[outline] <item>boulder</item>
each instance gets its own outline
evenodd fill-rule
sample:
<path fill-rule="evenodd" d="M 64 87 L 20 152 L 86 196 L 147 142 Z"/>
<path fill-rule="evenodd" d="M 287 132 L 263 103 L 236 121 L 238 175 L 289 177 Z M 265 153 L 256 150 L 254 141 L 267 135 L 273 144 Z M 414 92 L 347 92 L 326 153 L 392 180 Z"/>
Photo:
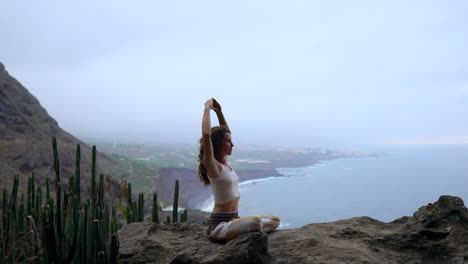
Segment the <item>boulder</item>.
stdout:
<path fill-rule="evenodd" d="M 184 263 L 191 264 L 201 263 L 220 264 L 257 263 L 268 263 L 272 258 L 268 252 L 268 245 L 267 234 L 260 232 L 255 232 L 247 233 L 225 244 L 215 243 L 208 239 L 206 235 L 207 227 L 194 223 L 178 223 L 167 225 L 148 222 L 143 222 L 139 223 L 135 223 L 124 226 L 118 233 L 119 241 L 120 245 L 119 250 L 119 263 L 148 263 L 161 264 L 165 263 L 180 264 Z"/>
<path fill-rule="evenodd" d="M 127 225 L 119 231 L 120 249 L 119 263 L 126 263 L 286 263 L 403 263 L 407 264 L 418 263 L 468 263 L 468 212 L 461 199 L 453 196 L 441 196 L 437 202 L 422 207 L 411 217 L 403 217 L 387 223 L 367 217 L 358 217 L 334 222 L 309 224 L 300 228 L 280 230 L 267 234 L 260 232 L 247 233 L 225 244 L 215 243 L 206 238 L 206 226 L 191 223 L 181 223 L 169 225 L 162 225 L 145 222 Z"/>

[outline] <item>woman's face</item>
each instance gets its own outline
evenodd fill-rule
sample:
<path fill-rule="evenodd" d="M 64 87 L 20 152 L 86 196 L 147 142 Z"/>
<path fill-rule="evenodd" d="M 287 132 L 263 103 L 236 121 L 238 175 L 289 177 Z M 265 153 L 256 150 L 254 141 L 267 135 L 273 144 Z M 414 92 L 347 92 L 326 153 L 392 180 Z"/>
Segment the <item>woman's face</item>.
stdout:
<path fill-rule="evenodd" d="M 232 151 L 232 147 L 233 149 L 234 145 L 232 141 L 231 135 L 230 133 L 226 133 L 220 145 L 219 146 L 219 153 L 223 156 L 227 155 L 231 155 Z"/>

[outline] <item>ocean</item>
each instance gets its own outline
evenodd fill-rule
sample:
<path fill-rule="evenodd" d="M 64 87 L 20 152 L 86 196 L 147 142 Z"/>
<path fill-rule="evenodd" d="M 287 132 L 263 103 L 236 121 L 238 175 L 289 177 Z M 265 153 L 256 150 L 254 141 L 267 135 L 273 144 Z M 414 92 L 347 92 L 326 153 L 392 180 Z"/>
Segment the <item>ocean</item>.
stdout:
<path fill-rule="evenodd" d="M 362 216 L 367 216 L 387 223 L 403 216 L 411 216 L 421 206 L 436 202 L 441 195 L 451 195 L 461 197 L 466 203 L 468 199 L 468 145 L 397 145 L 395 146 L 376 147 L 375 152 L 385 152 L 388 156 L 376 158 L 344 158 L 322 162 L 316 165 L 296 168 L 280 168 L 276 169 L 285 177 L 271 177 L 243 182 L 239 185 L 241 197 L 239 207 L 239 216 L 268 213 L 280 216 L 281 220 L 280 229 L 295 228 L 311 223 L 327 222 Z M 201 210 L 210 211 L 213 205 L 213 196 L 201 206 Z"/>

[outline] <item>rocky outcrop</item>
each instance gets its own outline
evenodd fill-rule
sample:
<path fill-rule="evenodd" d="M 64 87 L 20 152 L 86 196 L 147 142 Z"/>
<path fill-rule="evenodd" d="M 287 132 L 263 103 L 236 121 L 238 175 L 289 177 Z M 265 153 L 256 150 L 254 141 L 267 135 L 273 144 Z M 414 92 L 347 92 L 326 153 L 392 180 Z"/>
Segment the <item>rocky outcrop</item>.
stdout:
<path fill-rule="evenodd" d="M 368 217 L 358 217 L 334 222 L 311 224 L 295 229 L 278 230 L 268 235 L 261 232 L 253 232 L 245 234 L 225 244 L 211 242 L 205 235 L 206 227 L 192 223 L 181 223 L 169 225 L 160 225 L 147 222 L 127 225 L 119 231 L 120 250 L 119 261 L 121 263 L 266 263 L 401 263 L 409 264 L 415 263 L 468 263 L 468 212 L 460 198 L 451 196 L 441 196 L 436 203 L 421 207 L 412 217 L 403 217 L 387 224 Z"/>
<path fill-rule="evenodd" d="M 211 242 L 206 236 L 206 227 L 195 223 L 179 223 L 168 225 L 160 225 L 146 222 L 127 225 L 118 232 L 120 245 L 120 263 L 214 263 L 235 264 L 240 263 L 265 263 L 273 258 L 268 254 L 267 235 L 260 232 L 254 232 L 242 235 L 242 236 L 225 244 L 219 244 Z"/>

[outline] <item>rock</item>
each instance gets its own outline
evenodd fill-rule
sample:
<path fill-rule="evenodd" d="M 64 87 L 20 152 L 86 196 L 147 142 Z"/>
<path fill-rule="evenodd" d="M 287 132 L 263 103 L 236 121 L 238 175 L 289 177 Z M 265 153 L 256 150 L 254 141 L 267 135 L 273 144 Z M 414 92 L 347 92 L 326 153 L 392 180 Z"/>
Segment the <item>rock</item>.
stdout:
<path fill-rule="evenodd" d="M 215 243 L 208 239 L 206 235 L 206 226 L 193 223 L 179 223 L 167 225 L 151 223 L 152 222 L 144 222 L 140 223 L 135 223 L 124 226 L 118 233 L 120 245 L 119 252 L 119 263 L 165 263 L 180 264 L 184 263 L 188 264 L 203 263 L 218 264 L 257 263 L 271 263 L 271 257 L 268 252 L 268 245 L 267 234 L 260 232 L 253 232 L 242 235 L 236 239 L 232 240 L 225 244 Z"/>
<path fill-rule="evenodd" d="M 468 217 L 467 210 L 460 198 L 451 196 L 441 196 L 436 203 L 421 207 L 412 217 L 404 217 L 389 223 L 381 222 L 368 217 L 358 217 L 329 223 L 311 224 L 298 229 L 282 230 L 272 233 L 269 237 L 269 250 L 279 263 L 413 263 L 465 263 L 468 259 Z"/>
<path fill-rule="evenodd" d="M 183 223 L 168 225 L 160 225 L 147 222 L 127 225 L 119 231 L 120 249 L 119 263 L 286 263 L 300 264 L 305 263 L 401 263 L 409 264 L 416 263 L 468 263 L 468 213 L 461 198 L 450 196 L 441 196 L 436 203 L 423 206 L 411 217 L 403 217 L 391 222 L 386 223 L 367 217 L 359 217 L 327 223 L 310 224 L 300 228 L 275 231 L 268 235 L 261 232 L 254 232 L 243 235 L 225 244 L 211 242 L 205 235 L 206 227 L 192 223 Z"/>

